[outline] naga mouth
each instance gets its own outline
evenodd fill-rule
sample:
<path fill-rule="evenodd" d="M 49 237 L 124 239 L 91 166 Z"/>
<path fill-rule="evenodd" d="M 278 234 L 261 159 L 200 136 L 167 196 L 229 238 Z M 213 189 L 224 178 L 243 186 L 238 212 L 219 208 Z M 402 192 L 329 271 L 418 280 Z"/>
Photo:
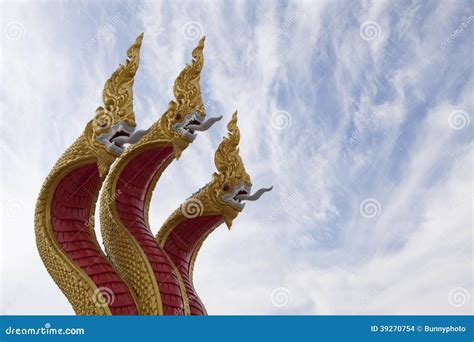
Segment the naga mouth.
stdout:
<path fill-rule="evenodd" d="M 248 195 L 249 193 L 245 190 L 240 190 L 233 198 L 233 200 L 239 203 L 242 203 L 243 198 L 239 198 L 239 195 Z"/>
<path fill-rule="evenodd" d="M 191 142 L 197 137 L 196 131 L 205 131 L 209 129 L 214 123 L 222 119 L 222 116 L 210 118 L 204 122 L 204 116 L 196 112 L 194 112 L 185 116 L 183 122 L 174 124 L 173 129 L 186 138 L 186 139 Z"/>
<path fill-rule="evenodd" d="M 259 199 L 265 192 L 271 191 L 273 187 L 265 188 L 258 189 L 254 194 L 250 194 L 251 186 L 247 185 L 242 181 L 239 185 L 235 186 L 232 192 L 224 194 L 222 197 L 222 200 L 234 206 L 237 210 L 241 211 L 244 208 L 245 204 L 243 201 L 255 201 Z"/>
<path fill-rule="evenodd" d="M 234 207 L 239 211 L 243 209 L 245 205 L 242 201 L 243 199 L 239 197 L 242 196 L 248 196 L 251 190 L 251 186 L 248 185 L 243 182 L 239 183 L 241 184 L 235 186 L 232 191 L 227 193 L 222 196 L 222 200 L 230 204 Z"/>
<path fill-rule="evenodd" d="M 102 134 L 96 137 L 97 141 L 105 146 L 108 150 L 112 152 L 118 156 L 123 152 L 124 148 L 124 144 L 130 140 L 131 136 L 135 129 L 135 127 L 129 126 L 125 121 L 121 121 L 111 127 L 110 131 Z"/>
<path fill-rule="evenodd" d="M 196 127 L 194 126 L 200 126 L 201 124 L 202 123 L 198 120 L 194 118 L 191 120 L 183 126 L 183 130 L 184 129 L 189 131 L 189 133 L 194 134 Z M 191 125 L 193 125 L 194 129 L 189 127 Z"/>
<path fill-rule="evenodd" d="M 268 188 L 261 188 L 254 193 L 255 194 L 250 195 L 246 193 L 242 194 L 240 194 L 240 191 L 234 198 L 238 200 L 239 202 L 243 200 L 251 201 L 255 201 L 259 199 L 265 192 L 268 192 L 272 190 L 273 188 L 273 186 L 272 186 Z"/>
<path fill-rule="evenodd" d="M 116 132 L 109 140 L 110 143 L 114 143 L 114 144 L 119 147 L 123 147 L 124 141 L 123 139 L 117 139 L 115 138 L 122 137 L 130 137 L 130 134 L 122 130 Z"/>

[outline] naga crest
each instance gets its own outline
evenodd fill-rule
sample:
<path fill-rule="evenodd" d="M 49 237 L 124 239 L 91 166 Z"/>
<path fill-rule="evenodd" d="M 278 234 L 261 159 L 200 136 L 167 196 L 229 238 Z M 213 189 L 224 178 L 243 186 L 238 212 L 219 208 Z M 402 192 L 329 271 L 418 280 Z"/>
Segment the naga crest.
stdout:
<path fill-rule="evenodd" d="M 124 64 L 119 67 L 105 83 L 103 93 L 103 99 L 104 105 L 97 108 L 94 118 L 87 124 L 85 132 L 90 149 L 97 159 L 99 167 L 100 174 L 103 175 L 117 156 L 119 156 L 124 150 L 124 145 L 133 134 L 136 126 L 135 117 L 133 110 L 133 93 L 132 89 L 135 75 L 139 65 L 139 53 L 143 37 L 143 33 L 136 38 L 134 44 L 127 50 L 127 58 Z"/>
<path fill-rule="evenodd" d="M 213 173 L 211 182 L 196 194 L 196 198 L 204 203 L 206 214 L 222 214 L 225 222 L 230 230 L 232 222 L 245 205 L 242 201 L 246 200 L 253 201 L 257 200 L 265 192 L 270 191 L 273 187 L 260 189 L 252 195 L 250 195 L 252 184 L 250 177 L 246 171 L 242 160 L 239 154 L 240 131 L 237 125 L 237 112 L 236 110 L 227 126 L 229 132 L 228 136 L 223 138 L 215 153 L 214 161 L 218 172 Z"/>
<path fill-rule="evenodd" d="M 142 141 L 144 143 L 151 140 L 169 140 L 172 144 L 176 158 L 178 159 L 182 152 L 196 137 L 196 131 L 205 131 L 211 127 L 215 122 L 220 120 L 222 116 L 208 119 L 204 121 L 206 115 L 202 99 L 200 85 L 200 76 L 204 61 L 203 52 L 205 38 L 204 37 L 199 40 L 198 44 L 192 52 L 192 60 L 191 64 L 187 64 L 174 82 L 173 91 L 175 99 L 169 103 L 168 109 L 158 121 L 150 127 L 149 132 L 152 134 L 147 134 Z"/>

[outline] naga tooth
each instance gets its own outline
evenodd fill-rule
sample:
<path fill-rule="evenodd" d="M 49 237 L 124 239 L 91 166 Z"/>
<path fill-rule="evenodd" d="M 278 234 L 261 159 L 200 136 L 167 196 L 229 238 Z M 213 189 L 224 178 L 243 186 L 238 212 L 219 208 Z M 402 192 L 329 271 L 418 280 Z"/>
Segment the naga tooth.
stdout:
<path fill-rule="evenodd" d="M 216 117 L 210 118 L 201 124 L 197 125 L 195 124 L 191 124 L 187 126 L 188 131 L 189 130 L 198 131 L 205 131 L 209 129 L 214 123 L 222 119 L 223 116 L 220 116 Z"/>
<path fill-rule="evenodd" d="M 268 188 L 262 188 L 257 191 L 252 195 L 246 195 L 244 194 L 235 196 L 235 200 L 236 199 L 251 201 L 255 201 L 259 199 L 263 194 L 263 193 L 271 191 L 273 188 L 273 186 L 272 186 Z"/>

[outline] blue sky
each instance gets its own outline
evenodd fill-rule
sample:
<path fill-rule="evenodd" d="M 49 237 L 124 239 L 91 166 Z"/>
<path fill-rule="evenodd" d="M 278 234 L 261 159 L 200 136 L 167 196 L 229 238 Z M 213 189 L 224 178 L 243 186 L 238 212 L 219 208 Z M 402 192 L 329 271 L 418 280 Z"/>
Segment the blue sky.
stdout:
<path fill-rule="evenodd" d="M 145 33 L 134 91 L 134 104 L 138 127 L 145 128 L 159 118 L 172 98 L 172 84 L 202 34 L 206 36 L 205 63 L 201 80 L 208 115 L 223 114 L 226 122 L 238 108 L 242 156 L 255 187 L 274 185 L 274 191 L 247 205 L 230 232 L 222 225 L 206 242 L 196 265 L 194 283 L 210 314 L 466 314 L 472 311 L 473 274 L 472 185 L 473 113 L 472 43 L 474 16 L 472 1 L 261 1 L 186 2 L 102 1 L 52 2 L 2 2 L 2 89 L 1 93 L 2 217 L 2 311 L 9 314 L 72 314 L 72 309 L 47 274 L 37 254 L 33 231 L 34 206 L 40 186 L 57 158 L 79 135 L 101 101 L 102 84 L 124 58 L 126 49 L 140 32 Z M 151 207 L 151 222 L 155 232 L 167 216 L 189 195 L 208 182 L 214 169 L 213 154 L 225 130 L 224 120 L 190 145 L 180 160 L 170 166 L 158 184 Z"/>

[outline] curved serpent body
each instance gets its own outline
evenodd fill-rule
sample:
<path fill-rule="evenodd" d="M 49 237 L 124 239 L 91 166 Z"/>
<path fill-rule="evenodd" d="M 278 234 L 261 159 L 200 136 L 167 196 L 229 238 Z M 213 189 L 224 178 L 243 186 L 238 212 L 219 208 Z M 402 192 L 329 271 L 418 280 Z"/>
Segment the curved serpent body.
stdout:
<path fill-rule="evenodd" d="M 170 315 L 184 313 L 184 295 L 181 289 L 179 276 L 164 252 L 156 243 L 148 227 L 147 219 L 145 215 L 145 197 L 152 185 L 156 170 L 162 170 L 172 159 L 173 149 L 165 145 L 160 146 L 152 144 L 142 149 L 136 149 L 134 154 L 127 154 L 128 158 L 121 159 L 115 165 L 107 179 L 101 199 L 101 227 L 104 243 L 111 259 L 126 280 L 137 294 L 137 303 L 140 314 L 151 315 L 165 314 Z"/>
<path fill-rule="evenodd" d="M 36 241 L 39 253 L 49 273 L 70 302 L 76 313 L 80 315 L 118 315 L 138 313 L 133 296 L 128 287 L 102 252 L 97 241 L 93 227 L 95 206 L 100 188 L 110 165 L 123 147 L 113 144 L 115 134 L 128 135 L 132 134 L 135 124 L 132 106 L 132 85 L 139 61 L 139 51 L 143 35 L 140 35 L 128 51 L 128 61 L 117 69 L 105 85 L 103 95 L 105 107 L 99 107 L 93 120 L 89 122 L 80 137 L 68 148 L 57 162 L 44 182 L 37 201 L 35 216 L 35 225 Z"/>
<path fill-rule="evenodd" d="M 203 63 L 203 55 L 204 38 L 193 51 L 193 62 L 186 66 L 175 81 L 174 90 L 176 101 L 171 101 L 168 109 L 158 121 L 150 127 L 147 134 L 137 143 L 129 147 L 112 167 L 105 183 L 101 198 L 101 229 L 106 248 L 114 264 L 135 292 L 140 314 L 151 315 L 170 315 L 189 314 L 189 307 L 183 282 L 173 263 L 155 240 L 148 223 L 148 210 L 151 197 L 155 185 L 162 173 L 172 161 L 180 156 L 183 151 L 195 137 L 194 128 L 201 125 L 209 128 L 216 119 L 203 120 L 205 115 L 201 97 L 199 81 Z"/>
<path fill-rule="evenodd" d="M 187 217 L 183 214 L 183 210 L 178 209 L 168 218 L 161 231 L 161 235 L 157 237 L 157 241 L 174 263 L 179 271 L 185 287 L 189 303 L 190 311 L 190 315 L 206 315 L 207 313 L 204 305 L 197 294 L 193 284 L 192 275 L 194 261 L 203 242 L 208 235 L 223 222 L 222 215 L 207 213 L 202 216 L 193 218 Z"/>
<path fill-rule="evenodd" d="M 212 181 L 191 197 L 177 209 L 173 213 L 166 221 L 160 229 L 155 239 L 168 255 L 176 266 L 180 273 L 184 283 L 189 302 L 191 315 L 202 315 L 207 314 L 205 307 L 197 294 L 193 284 L 193 267 L 199 251 L 204 241 L 214 229 L 225 221 L 229 229 L 240 211 L 244 208 L 243 199 L 256 200 L 265 192 L 272 189 L 261 189 L 250 197 L 251 181 L 245 169 L 237 148 L 240 138 L 240 134 L 237 124 L 237 113 L 234 113 L 232 120 L 228 123 L 229 135 L 223 139 L 215 154 L 215 162 L 218 172 L 213 174 Z"/>

